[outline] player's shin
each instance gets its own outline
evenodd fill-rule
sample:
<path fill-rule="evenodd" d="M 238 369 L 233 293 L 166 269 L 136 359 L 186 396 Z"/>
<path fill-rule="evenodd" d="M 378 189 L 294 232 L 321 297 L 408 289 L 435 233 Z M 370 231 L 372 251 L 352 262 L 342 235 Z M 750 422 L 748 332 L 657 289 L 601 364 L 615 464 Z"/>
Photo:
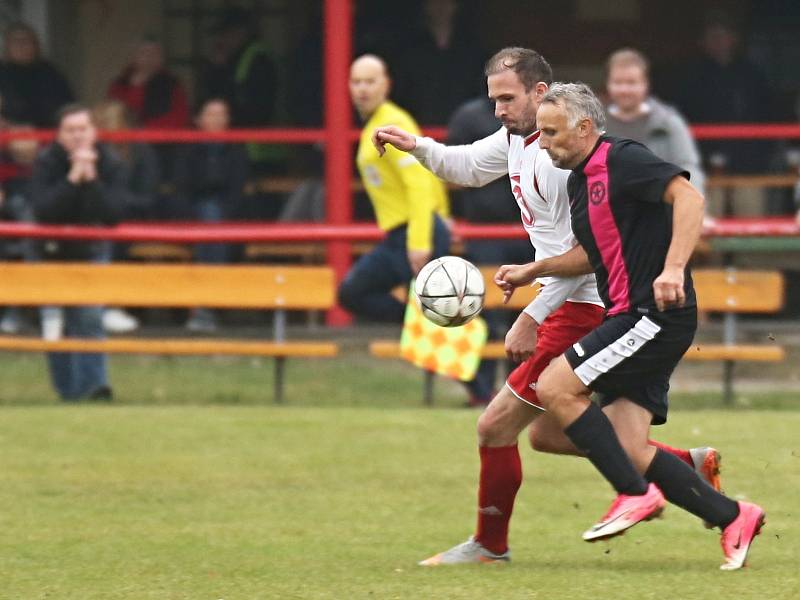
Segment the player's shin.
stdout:
<path fill-rule="evenodd" d="M 521 484 L 522 478 L 521 462 L 518 447 L 514 445 L 499 447 L 487 447 L 483 446 L 479 448 L 481 464 L 478 499 L 478 515 L 475 539 L 485 548 L 496 554 L 504 554 L 508 548 L 508 529 L 516 494 Z"/>
<path fill-rule="evenodd" d="M 659 448 L 645 474 L 647 480 L 656 484 L 662 491 L 667 500 L 710 523 L 723 528 L 735 520 L 739 511 L 737 503 L 715 490 L 692 468 L 675 456 Z"/>

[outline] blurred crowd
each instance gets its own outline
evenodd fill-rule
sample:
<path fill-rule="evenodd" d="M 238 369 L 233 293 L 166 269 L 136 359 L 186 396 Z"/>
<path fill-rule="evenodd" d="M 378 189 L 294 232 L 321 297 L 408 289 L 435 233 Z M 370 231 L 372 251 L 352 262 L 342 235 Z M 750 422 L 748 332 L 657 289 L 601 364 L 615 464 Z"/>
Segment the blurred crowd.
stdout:
<path fill-rule="evenodd" d="M 280 79 L 274 57 L 248 11 L 234 7 L 224 10 L 209 32 L 211 53 L 198 65 L 193 90 L 168 68 L 161 40 L 144 35 L 136 45 L 126 66 L 109 82 L 103 103 L 83 108 L 65 76 L 44 56 L 34 28 L 15 22 L 4 31 L 0 79 L 0 128 L 7 131 L 54 127 L 60 134 L 51 148 L 29 140 L 13 140 L 0 150 L 0 219 L 55 223 L 106 224 L 129 220 L 323 220 L 324 206 L 321 178 L 322 148 L 200 142 L 188 144 L 98 143 L 96 131 L 136 128 L 178 129 L 191 127 L 210 132 L 276 125 L 279 112 L 295 126 L 320 126 L 323 118 L 321 14 L 312 12 L 307 30 L 290 57 L 287 82 Z M 636 49 L 623 48 L 606 57 L 606 97 L 610 134 L 634 138 L 691 172 L 693 182 L 702 189 L 707 175 L 783 173 L 798 169 L 798 153 L 778 141 L 694 141 L 687 124 L 774 122 L 770 84 L 761 69 L 747 59 L 737 29 L 724 18 L 714 18 L 704 28 L 696 59 L 680 71 L 681 77 L 655 86 L 660 97 L 651 94 L 649 59 Z M 476 27 L 455 0 L 425 0 L 417 20 L 388 29 L 365 8 L 357 16 L 354 54 L 373 53 L 385 58 L 392 79 L 391 98 L 424 125 L 448 125 L 449 143 L 470 143 L 499 127 L 485 93 L 481 66 L 491 52 L 479 46 Z M 507 185 L 499 182 L 487 189 L 451 192 L 452 215 L 474 222 L 516 222 L 518 215 Z M 715 210 L 735 214 L 788 214 L 797 210 L 792 189 L 747 189 L 727 197 Z M 88 132 L 79 146 L 70 150 L 64 143 L 64 114 L 73 115 L 86 113 Z M 47 249 L 24 241 L 4 241 L 0 249 L 4 258 L 40 260 Z M 225 262 L 239 259 L 238 250 L 220 245 L 200 245 L 194 249 L 195 261 Z M 112 195 L 105 211 L 84 210 L 75 190 L 87 187 Z M 266 192 L 255 183 L 290 174 L 298 176 L 296 190 L 289 195 Z M 84 255 L 90 260 L 118 260 L 126 257 L 126 246 L 107 244 Z M 123 329 L 135 325 L 122 314 L 109 312 L 109 327 Z M 17 310 L 6 310 L 0 330 L 18 330 Z M 370 204 L 357 197 L 356 218 L 372 219 Z M 200 313 L 188 325 L 201 329 L 213 327 L 213 318 Z M 492 251 L 473 241 L 469 252 L 477 256 Z M 40 195 L 48 185 L 56 198 L 46 202 Z M 280 97 L 288 98 L 284 112 L 276 106 Z"/>

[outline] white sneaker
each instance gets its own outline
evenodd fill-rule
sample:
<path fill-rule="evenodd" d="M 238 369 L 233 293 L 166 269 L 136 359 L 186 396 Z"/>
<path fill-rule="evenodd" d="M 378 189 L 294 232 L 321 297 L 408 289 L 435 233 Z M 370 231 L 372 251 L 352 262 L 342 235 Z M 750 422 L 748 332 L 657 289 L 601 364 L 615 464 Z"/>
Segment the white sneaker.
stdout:
<path fill-rule="evenodd" d="M 106 331 L 113 333 L 126 333 L 136 330 L 139 326 L 139 321 L 134 317 L 122 309 L 118 308 L 106 308 L 103 313 L 103 326 Z"/>
<path fill-rule="evenodd" d="M 500 554 L 496 554 L 485 548 L 471 536 L 467 541 L 452 548 L 446 551 L 435 555 L 418 563 L 421 566 L 432 566 L 458 564 L 510 562 L 510 551 Z"/>

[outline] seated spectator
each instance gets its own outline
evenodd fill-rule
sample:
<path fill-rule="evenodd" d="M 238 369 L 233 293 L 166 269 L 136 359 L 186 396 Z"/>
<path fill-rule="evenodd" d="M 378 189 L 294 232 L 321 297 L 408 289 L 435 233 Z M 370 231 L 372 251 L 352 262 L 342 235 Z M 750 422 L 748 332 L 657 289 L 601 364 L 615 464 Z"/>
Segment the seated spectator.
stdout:
<path fill-rule="evenodd" d="M 189 110 L 185 89 L 177 77 L 165 68 L 163 48 L 160 42 L 150 37 L 144 37 L 139 41 L 128 64 L 110 86 L 107 94 L 109 98 L 117 100 L 123 103 L 140 126 L 148 128 L 183 128 L 189 124 Z"/>
<path fill-rule="evenodd" d="M 125 192 L 122 220 L 148 220 L 153 218 L 154 206 L 156 202 L 160 177 L 158 158 L 151 144 L 122 142 L 109 145 L 121 160 L 125 167 Z M 108 131 L 128 130 L 134 128 L 134 121 L 126 105 L 119 101 L 100 102 L 93 110 L 93 118 L 100 129 Z"/>
<path fill-rule="evenodd" d="M 232 218 L 240 208 L 241 200 L 248 174 L 248 161 L 246 151 L 241 144 L 214 142 L 203 142 L 194 144 L 186 144 L 181 148 L 176 161 L 176 192 L 179 203 L 189 218 L 203 222 L 217 222 Z M 227 130 L 230 125 L 230 115 L 228 103 L 222 99 L 209 99 L 202 104 L 196 119 L 197 126 L 201 131 L 215 133 Z M 197 244 L 195 258 L 198 262 L 211 263 L 224 263 L 227 259 L 227 247 L 222 244 Z M 186 326 L 192 331 L 213 331 L 216 327 L 216 317 L 213 311 L 206 309 L 194 309 Z"/>
<path fill-rule="evenodd" d="M 109 144 L 123 163 L 124 191 L 121 220 L 146 220 L 152 218 L 158 192 L 159 178 L 159 161 L 154 149 L 147 143 L 123 143 Z M 104 102 L 93 108 L 93 115 L 95 122 L 100 129 L 107 131 L 118 131 L 132 128 L 132 122 L 125 104 L 119 101 L 113 100 Z M 129 332 L 138 328 L 139 324 L 137 318 L 120 308 L 107 307 L 103 315 L 103 324 L 106 331 L 117 333 Z M 107 260 L 126 259 L 128 244 L 107 242 Z"/>
<path fill-rule="evenodd" d="M 16 222 L 33 222 L 33 211 L 29 199 L 28 186 L 31 168 L 36 156 L 38 145 L 35 140 L 16 139 L 9 142 L 0 154 L 0 220 Z M 0 243 L 0 257 L 4 260 L 12 259 L 32 260 L 32 242 L 28 239 L 10 239 Z M 26 326 L 21 309 L 17 307 L 6 307 L 0 320 L 0 332 L 11 334 L 19 333 Z M 9 131 L 21 131 L 30 127 L 11 126 L 0 120 L 0 130 Z"/>
<path fill-rule="evenodd" d="M 251 12 L 238 7 L 227 7 L 212 28 L 212 51 L 202 67 L 199 98 L 202 102 L 215 97 L 223 99 L 228 103 L 232 125 L 239 128 L 264 127 L 274 123 L 275 109 L 278 96 L 278 78 L 276 66 L 258 32 L 257 19 Z M 247 143 L 247 153 L 254 168 L 263 173 L 283 172 L 286 168 L 287 151 L 283 146 Z"/>
<path fill-rule="evenodd" d="M 41 152 L 32 167 L 31 194 L 36 220 L 40 223 L 86 225 L 112 225 L 119 221 L 124 195 L 124 168 L 112 151 L 96 141 L 96 129 L 89 109 L 80 105 L 66 105 L 59 113 L 56 141 Z M 67 402 L 82 399 L 111 400 L 112 392 L 108 382 L 106 355 L 97 353 L 50 353 L 47 358 L 52 382 L 60 397 Z M 99 339 L 104 337 L 101 306 L 75 306 L 62 309 L 63 321 L 60 327 L 52 310 L 43 309 L 43 329 L 48 338 L 59 337 L 61 327 L 66 337 Z M 48 240 L 41 245 L 41 256 L 48 261 L 98 261 L 103 259 L 103 242 Z"/>
<path fill-rule="evenodd" d="M 641 142 L 662 159 L 677 165 L 689 172 L 694 186 L 702 192 L 704 188 L 705 175 L 702 169 L 700 155 L 687 123 L 673 107 L 665 104 L 650 94 L 649 85 L 649 62 L 644 55 L 633 49 L 625 48 L 612 53 L 607 62 L 607 87 L 610 103 L 607 108 L 607 133 L 614 136 L 629 138 Z"/>
<path fill-rule="evenodd" d="M 152 37 L 143 37 L 135 47 L 129 63 L 111 84 L 107 94 L 108 98 L 122 102 L 127 107 L 133 123 L 140 127 L 163 129 L 185 128 L 189 125 L 189 109 L 186 91 L 179 78 L 165 67 L 163 45 Z M 162 167 L 159 174 L 162 182 L 172 182 L 175 156 L 177 149 L 177 145 L 161 143 L 155 146 L 156 154 Z"/>
<path fill-rule="evenodd" d="M 769 121 L 772 108 L 772 95 L 766 76 L 760 68 L 748 60 L 741 52 L 739 46 L 740 39 L 737 30 L 724 14 L 715 14 L 707 21 L 700 43 L 703 55 L 684 69 L 684 75 L 673 91 L 675 102 L 691 123 L 748 123 Z M 767 171 L 774 148 L 774 142 L 759 140 L 705 140 L 699 145 L 708 164 L 732 173 L 763 173 Z"/>
<path fill-rule="evenodd" d="M 38 38 L 35 31 L 25 23 L 18 22 L 10 25 L 4 32 L 4 55 L 0 67 L 0 95 L 3 99 L 2 108 L 2 117 L 11 123 L 31 125 L 35 127 L 52 127 L 55 123 L 56 112 L 61 107 L 74 100 L 74 95 L 65 77 L 49 62 L 42 57 Z"/>

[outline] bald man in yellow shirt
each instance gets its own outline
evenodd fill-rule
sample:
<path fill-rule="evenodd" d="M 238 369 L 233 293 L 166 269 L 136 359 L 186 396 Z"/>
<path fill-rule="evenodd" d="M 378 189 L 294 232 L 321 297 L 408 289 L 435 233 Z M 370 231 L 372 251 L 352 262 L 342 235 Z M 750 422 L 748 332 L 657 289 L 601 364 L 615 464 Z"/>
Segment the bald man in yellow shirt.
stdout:
<path fill-rule="evenodd" d="M 381 158 L 371 141 L 372 132 L 379 126 L 395 125 L 419 135 L 419 127 L 409 114 L 388 100 L 390 81 L 387 68 L 383 60 L 373 55 L 364 55 L 355 60 L 351 67 L 349 84 L 352 100 L 361 118 L 365 123 L 357 152 L 356 161 L 364 185 L 373 207 L 379 227 L 387 233 L 384 239 L 371 251 L 356 262 L 341 284 L 338 295 L 340 304 L 351 312 L 378 321 L 403 323 L 405 306 L 390 294 L 391 290 L 399 284 L 407 284 L 430 259 L 449 253 L 450 233 L 443 219 L 448 213 L 448 201 L 445 186 L 410 155 L 388 146 L 386 154 Z"/>

